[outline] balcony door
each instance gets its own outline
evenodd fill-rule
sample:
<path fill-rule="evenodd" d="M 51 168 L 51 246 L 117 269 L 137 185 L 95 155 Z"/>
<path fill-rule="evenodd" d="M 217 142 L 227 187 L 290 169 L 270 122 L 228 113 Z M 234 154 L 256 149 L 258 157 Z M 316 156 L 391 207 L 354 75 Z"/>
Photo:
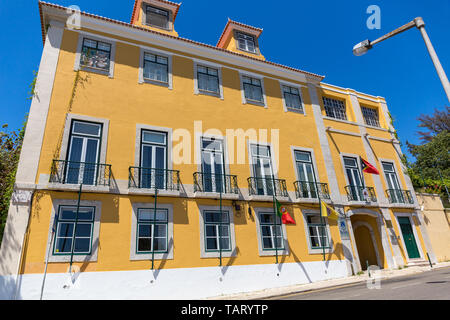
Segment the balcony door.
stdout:
<path fill-rule="evenodd" d="M 78 121 L 73 121 L 72 123 L 69 141 L 68 156 L 68 161 L 65 166 L 66 170 L 66 176 L 65 183 L 76 184 L 81 183 L 87 185 L 92 185 L 96 184 L 96 178 L 99 165 L 98 163 L 99 159 L 100 142 L 102 130 L 102 124 Z"/>
<path fill-rule="evenodd" d="M 253 167 L 254 177 L 254 185 L 256 189 L 256 194 L 261 195 L 273 195 L 274 183 L 273 171 L 270 152 L 270 147 L 266 146 L 256 145 L 251 145 L 251 150 Z"/>
<path fill-rule="evenodd" d="M 140 188 L 152 188 L 165 189 L 167 178 L 167 134 L 163 132 L 152 131 L 146 130 L 142 130 L 141 135 L 141 142 L 140 173 Z"/>
<path fill-rule="evenodd" d="M 308 198 L 317 198 L 317 191 L 316 186 L 313 166 L 310 152 L 299 151 L 295 151 L 295 157 L 296 165 L 298 176 L 300 182 L 299 187 L 299 192 L 301 192 L 302 196 Z"/>
<path fill-rule="evenodd" d="M 223 144 L 222 140 L 215 139 L 211 138 L 202 138 L 201 142 L 202 146 L 201 154 L 202 164 L 202 185 L 204 192 L 224 192 L 226 191 L 224 187 L 226 182 L 224 174 L 225 173 L 224 166 L 224 161 Z"/>
<path fill-rule="evenodd" d="M 393 163 L 386 162 L 382 162 L 383 169 L 384 171 L 387 184 L 389 190 L 388 192 L 390 196 L 392 201 L 396 203 L 399 202 L 404 202 L 403 196 L 401 190 L 394 167 Z"/>
<path fill-rule="evenodd" d="M 363 183 L 362 178 L 356 158 L 350 157 L 344 157 L 344 161 L 345 169 L 349 184 L 350 191 L 349 191 L 351 195 L 353 200 L 360 201 L 364 201 L 364 197 L 362 192 L 363 188 Z"/>

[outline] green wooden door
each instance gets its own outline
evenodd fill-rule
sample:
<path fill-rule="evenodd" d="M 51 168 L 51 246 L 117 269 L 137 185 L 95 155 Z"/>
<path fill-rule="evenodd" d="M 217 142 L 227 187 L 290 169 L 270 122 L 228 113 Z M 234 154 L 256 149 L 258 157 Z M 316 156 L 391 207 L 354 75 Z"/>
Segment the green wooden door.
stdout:
<path fill-rule="evenodd" d="M 398 219 L 405 244 L 408 255 L 410 259 L 419 258 L 420 258 L 420 256 L 414 235 L 410 221 L 411 220 L 407 217 L 398 217 Z"/>

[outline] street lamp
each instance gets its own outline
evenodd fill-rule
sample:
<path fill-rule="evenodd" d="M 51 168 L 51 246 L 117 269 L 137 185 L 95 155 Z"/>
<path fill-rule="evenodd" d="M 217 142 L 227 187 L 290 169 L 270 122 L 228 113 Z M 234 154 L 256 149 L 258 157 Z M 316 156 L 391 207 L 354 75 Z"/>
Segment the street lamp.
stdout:
<path fill-rule="evenodd" d="M 425 23 L 421 17 L 417 17 L 412 21 L 379 38 L 373 41 L 365 40 L 357 44 L 353 48 L 353 55 L 360 56 L 364 54 L 376 44 L 391 37 L 416 26 L 420 31 L 437 72 L 446 93 L 448 99 L 450 102 L 450 84 L 448 79 L 444 71 L 435 51 L 427 34 L 425 30 Z"/>

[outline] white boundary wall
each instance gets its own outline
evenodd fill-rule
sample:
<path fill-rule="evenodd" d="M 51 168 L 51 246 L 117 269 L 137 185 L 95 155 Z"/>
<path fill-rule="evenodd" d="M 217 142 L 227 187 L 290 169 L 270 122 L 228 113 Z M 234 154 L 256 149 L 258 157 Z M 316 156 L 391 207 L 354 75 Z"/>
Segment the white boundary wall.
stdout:
<path fill-rule="evenodd" d="M 345 260 L 332 260 L 315 262 L 251 265 L 223 267 L 183 268 L 156 270 L 94 272 L 83 272 L 75 275 L 76 279 L 73 284 L 68 273 L 48 273 L 46 279 L 43 299 L 99 299 L 103 300 L 112 299 L 200 299 L 228 294 L 232 294 L 262 290 L 266 289 L 314 282 L 323 280 L 347 277 L 347 266 Z M 42 285 L 43 274 L 25 274 L 20 277 L 17 299 L 39 299 Z M 10 299 L 13 297 L 3 295 L 0 289 L 0 299 Z"/>

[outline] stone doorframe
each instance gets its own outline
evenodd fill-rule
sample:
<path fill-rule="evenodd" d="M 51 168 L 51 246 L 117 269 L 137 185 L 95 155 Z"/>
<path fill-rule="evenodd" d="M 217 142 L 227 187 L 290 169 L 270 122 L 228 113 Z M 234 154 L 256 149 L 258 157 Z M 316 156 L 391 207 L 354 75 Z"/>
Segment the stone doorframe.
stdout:
<path fill-rule="evenodd" d="M 396 267 L 396 264 L 393 257 L 390 247 L 389 241 L 386 233 L 385 226 L 383 219 L 383 215 L 379 212 L 369 209 L 361 208 L 356 209 L 349 209 L 347 212 L 348 219 L 349 221 L 351 216 L 357 214 L 364 215 L 368 215 L 375 218 L 377 223 L 377 226 L 381 239 L 382 248 L 386 259 L 388 269 L 392 269 Z M 359 255 L 357 249 L 355 238 L 353 230 L 352 229 L 351 235 L 351 239 L 354 249 L 355 247 L 355 255 L 354 259 L 359 272 L 362 270 L 359 259 Z M 375 241 L 375 249 L 378 250 L 378 248 Z"/>

